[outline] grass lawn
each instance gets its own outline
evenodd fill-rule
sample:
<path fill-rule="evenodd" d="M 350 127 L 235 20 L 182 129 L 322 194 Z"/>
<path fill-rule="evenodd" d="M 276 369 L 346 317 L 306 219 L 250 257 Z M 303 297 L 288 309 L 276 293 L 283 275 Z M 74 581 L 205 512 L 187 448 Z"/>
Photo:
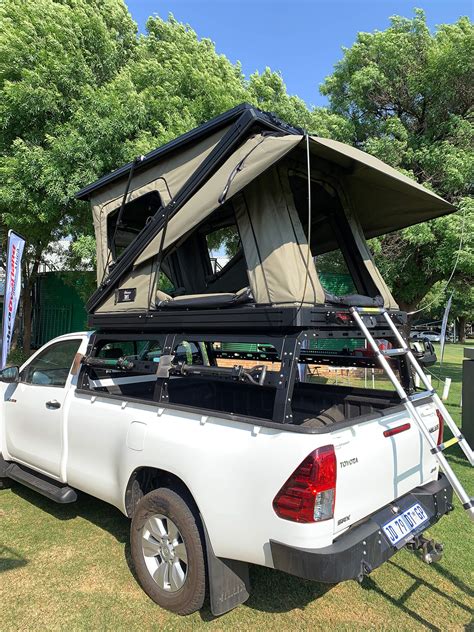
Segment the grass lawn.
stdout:
<path fill-rule="evenodd" d="M 472 526 L 456 500 L 456 510 L 436 524 L 429 534 L 445 544 L 445 554 L 440 563 L 427 567 L 412 553 L 401 551 L 360 585 L 352 581 L 333 586 L 308 582 L 272 570 L 256 567 L 251 568 L 252 593 L 248 602 L 221 618 L 214 619 L 208 610 L 183 619 L 161 609 L 150 601 L 138 586 L 129 567 L 128 520 L 113 507 L 83 494 L 76 504 L 59 506 L 17 484 L 12 489 L 0 491 L 0 630 L 39 630 L 68 628 L 72 630 L 182 630 L 207 628 L 211 630 L 306 630 L 313 629 L 338 630 L 470 630 L 471 613 L 474 603 L 471 587 L 474 564 Z M 449 402 L 451 412 L 459 423 L 462 346 L 448 344 L 442 373 L 453 378 Z M 450 448 L 449 458 L 460 479 L 472 492 L 474 479 L 469 467 L 455 448 Z M 440 373 L 436 365 L 432 373 Z"/>

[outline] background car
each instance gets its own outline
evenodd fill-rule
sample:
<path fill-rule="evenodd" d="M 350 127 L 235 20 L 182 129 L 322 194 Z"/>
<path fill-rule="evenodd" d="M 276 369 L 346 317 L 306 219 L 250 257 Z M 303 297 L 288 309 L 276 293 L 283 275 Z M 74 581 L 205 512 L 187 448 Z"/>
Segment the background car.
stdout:
<path fill-rule="evenodd" d="M 419 340 L 425 338 L 432 342 L 437 342 L 438 344 L 441 340 L 441 336 L 439 332 L 431 331 L 421 331 L 423 332 L 415 331 L 410 332 L 410 338 L 413 340 Z"/>

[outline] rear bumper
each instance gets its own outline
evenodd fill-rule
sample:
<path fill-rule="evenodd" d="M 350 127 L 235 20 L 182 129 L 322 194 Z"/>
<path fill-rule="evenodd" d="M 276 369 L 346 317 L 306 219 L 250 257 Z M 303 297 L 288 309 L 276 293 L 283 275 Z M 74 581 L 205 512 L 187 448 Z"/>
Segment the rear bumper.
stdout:
<path fill-rule="evenodd" d="M 408 537 L 394 548 L 380 527 L 395 516 L 393 507 L 398 507 L 401 513 L 417 502 L 421 504 L 429 518 L 429 522 L 422 525 L 410 537 L 417 535 L 438 521 L 440 517 L 452 509 L 452 489 L 445 476 L 441 474 L 438 480 L 413 490 L 389 505 L 371 515 L 368 519 L 347 531 L 329 546 L 317 549 L 301 549 L 270 540 L 274 568 L 302 578 L 328 583 L 337 583 L 344 580 L 360 578 L 381 565 L 407 543 Z"/>

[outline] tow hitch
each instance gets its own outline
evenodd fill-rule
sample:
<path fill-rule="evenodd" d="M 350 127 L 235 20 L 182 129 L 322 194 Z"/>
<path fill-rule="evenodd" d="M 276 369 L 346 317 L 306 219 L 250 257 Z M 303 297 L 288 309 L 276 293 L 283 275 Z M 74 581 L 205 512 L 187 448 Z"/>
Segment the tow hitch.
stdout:
<path fill-rule="evenodd" d="M 421 550 L 422 552 L 422 559 L 425 563 L 430 564 L 437 562 L 442 558 L 444 547 L 442 543 L 436 542 L 432 539 L 428 540 L 422 534 L 415 537 L 407 543 L 407 548 L 415 552 Z"/>

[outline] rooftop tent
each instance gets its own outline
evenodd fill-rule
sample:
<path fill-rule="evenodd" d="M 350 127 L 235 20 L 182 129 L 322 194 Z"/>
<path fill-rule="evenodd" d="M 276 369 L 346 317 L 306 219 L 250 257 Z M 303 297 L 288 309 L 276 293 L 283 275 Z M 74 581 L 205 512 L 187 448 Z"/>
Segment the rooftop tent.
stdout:
<path fill-rule="evenodd" d="M 293 130 L 286 129 L 274 134 L 267 131 L 244 135 L 224 153 L 214 169 L 209 171 L 192 194 L 185 196 L 183 183 L 206 158 L 211 159 L 221 145 L 218 132 L 203 138 L 188 155 L 177 152 L 175 171 L 163 162 L 143 171 L 131 181 L 134 194 L 129 205 L 153 192 L 159 192 L 164 205 L 171 197 L 171 204 L 143 229 L 94 298 L 97 312 L 135 311 L 155 309 L 158 304 L 166 307 L 186 305 L 186 296 L 163 301 L 157 293 L 157 261 L 160 252 L 160 267 L 183 294 L 234 292 L 245 285 L 250 285 L 255 302 L 267 304 L 323 304 L 327 299 L 319 281 L 314 263 L 324 253 L 340 248 L 351 271 L 357 292 L 369 296 L 382 296 L 386 307 L 395 307 L 395 303 L 374 264 L 365 239 L 427 220 L 454 211 L 453 207 L 439 197 L 370 155 L 338 142 L 313 136 L 309 138 L 311 173 L 311 227 L 308 226 L 307 138 Z M 212 274 L 205 256 L 207 231 L 233 222 L 238 233 L 241 247 L 231 263 L 218 275 Z M 125 184 L 123 179 L 111 187 L 97 187 L 93 196 L 103 208 L 112 203 L 117 210 Z M 158 179 L 175 180 L 174 190 L 162 192 Z M 166 232 L 163 240 L 164 212 L 168 213 Z M 311 232 L 310 254 L 307 239 Z M 98 242 L 98 258 L 103 246 Z"/>

